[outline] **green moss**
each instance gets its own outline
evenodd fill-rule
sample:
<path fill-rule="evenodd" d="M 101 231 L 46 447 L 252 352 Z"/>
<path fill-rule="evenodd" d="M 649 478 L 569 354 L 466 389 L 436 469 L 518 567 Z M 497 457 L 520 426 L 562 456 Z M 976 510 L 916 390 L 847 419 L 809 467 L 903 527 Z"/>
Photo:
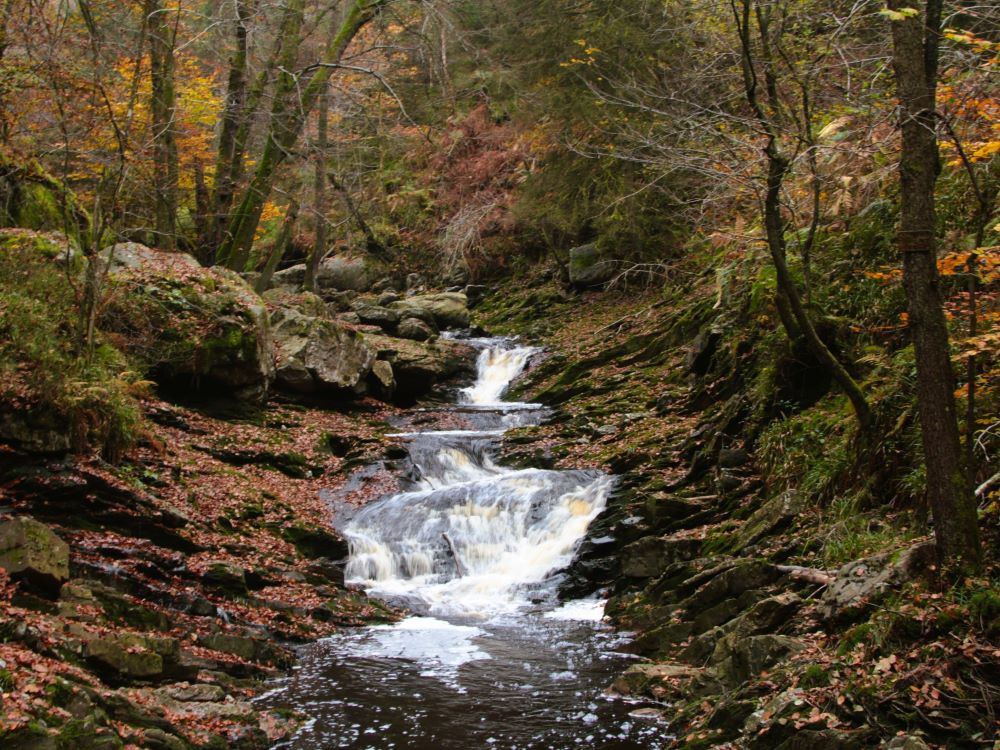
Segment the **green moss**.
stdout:
<path fill-rule="evenodd" d="M 860 644 L 864 643 L 869 640 L 873 633 L 873 624 L 865 622 L 853 627 L 844 634 L 837 648 L 837 654 L 840 656 L 845 656 L 851 652 Z"/>

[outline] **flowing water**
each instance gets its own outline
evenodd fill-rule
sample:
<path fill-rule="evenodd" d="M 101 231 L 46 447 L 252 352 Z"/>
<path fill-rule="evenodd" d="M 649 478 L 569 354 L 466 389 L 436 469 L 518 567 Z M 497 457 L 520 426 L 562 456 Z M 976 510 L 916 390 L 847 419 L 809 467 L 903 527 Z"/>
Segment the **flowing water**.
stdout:
<path fill-rule="evenodd" d="M 556 599 L 557 572 L 569 563 L 590 522 L 603 510 L 613 484 L 611 478 L 594 471 L 515 470 L 495 464 L 491 451 L 506 429 L 539 421 L 544 411 L 536 405 L 501 401 L 505 388 L 521 373 L 535 350 L 498 340 L 481 340 L 477 382 L 462 391 L 453 412 L 469 429 L 399 433 L 396 438 L 406 443 L 412 467 L 407 491 L 362 507 L 342 529 L 352 548 L 346 572 L 348 581 L 415 614 L 398 623 L 345 632 L 305 648 L 293 674 L 276 682 L 263 702 L 297 708 L 312 718 L 295 737 L 277 747 L 313 750 L 330 748 L 448 750 L 538 748 L 657 748 L 667 745 L 662 727 L 629 716 L 632 706 L 605 697 L 604 688 L 628 663 L 623 637 L 602 624 L 603 602 L 598 599 L 561 603 Z"/>

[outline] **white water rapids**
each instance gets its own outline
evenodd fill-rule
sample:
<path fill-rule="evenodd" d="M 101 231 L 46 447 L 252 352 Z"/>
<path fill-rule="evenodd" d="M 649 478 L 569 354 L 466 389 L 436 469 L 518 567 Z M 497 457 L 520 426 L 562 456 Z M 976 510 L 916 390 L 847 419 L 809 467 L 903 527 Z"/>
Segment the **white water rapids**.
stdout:
<path fill-rule="evenodd" d="M 566 566 L 593 518 L 604 508 L 611 485 L 610 478 L 592 473 L 505 469 L 496 465 L 486 453 L 477 454 L 457 443 L 468 436 L 453 431 L 447 435 L 421 434 L 413 439 L 431 442 L 431 451 L 419 453 L 420 489 L 395 496 L 362 509 L 344 530 L 352 551 L 346 574 L 349 582 L 363 585 L 371 594 L 392 598 L 405 597 L 410 604 L 434 615 L 488 616 L 526 606 L 531 584 L 541 583 L 549 573 Z M 486 348 L 479 357 L 477 382 L 462 392 L 467 404 L 502 411 L 507 406 L 498 400 L 505 388 L 524 367 L 533 349 L 519 347 L 510 349 Z"/>
<path fill-rule="evenodd" d="M 302 750 L 410 748 L 441 750 L 548 748 L 662 748 L 659 728 L 630 720 L 627 707 L 602 697 L 602 690 L 627 658 L 615 650 L 624 641 L 602 624 L 603 601 L 595 599 L 559 604 L 556 595 L 558 572 L 569 564 L 591 521 L 604 509 L 614 482 L 601 472 L 506 468 L 491 455 L 505 429 L 538 422 L 545 412 L 537 405 L 502 401 L 503 392 L 523 370 L 536 350 L 499 340 L 470 341 L 481 348 L 476 382 L 460 391 L 459 402 L 452 410 L 470 429 L 404 432 L 394 436 L 407 444 L 408 490 L 362 507 L 342 529 L 352 549 L 345 572 L 349 583 L 416 613 L 397 623 L 347 632 L 309 647 L 292 677 L 281 680 L 266 701 L 294 707 L 314 717 L 286 746 Z"/>

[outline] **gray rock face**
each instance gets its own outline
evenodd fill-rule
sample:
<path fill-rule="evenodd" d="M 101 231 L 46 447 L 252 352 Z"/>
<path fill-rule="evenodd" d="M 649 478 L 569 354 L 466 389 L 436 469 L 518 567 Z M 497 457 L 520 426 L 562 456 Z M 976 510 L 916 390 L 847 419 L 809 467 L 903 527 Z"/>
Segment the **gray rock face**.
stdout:
<path fill-rule="evenodd" d="M 425 394 L 433 385 L 462 372 L 471 372 L 474 364 L 474 353 L 472 349 L 458 342 L 440 339 L 430 343 L 376 335 L 366 335 L 366 343 L 378 352 L 378 359 L 391 363 L 397 386 L 397 396 L 406 399 Z"/>
<path fill-rule="evenodd" d="M 56 594 L 61 586 L 69 577 L 69 546 L 47 526 L 30 517 L 0 517 L 0 564 L 13 578 L 22 580 L 31 588 L 47 594 Z"/>
<path fill-rule="evenodd" d="M 429 314 L 437 326 L 442 329 L 453 328 L 467 328 L 470 324 L 470 317 L 468 307 L 468 301 L 466 295 L 460 292 L 445 292 L 436 294 L 416 295 L 391 304 L 389 308 L 398 312 L 402 318 L 412 317 L 424 320 Z"/>
<path fill-rule="evenodd" d="M 390 399 L 396 390 L 396 382 L 392 367 L 389 362 L 381 360 L 376 360 L 373 364 L 369 379 L 372 383 L 374 394 L 383 399 Z"/>
<path fill-rule="evenodd" d="M 274 273 L 272 277 L 271 284 L 271 288 L 296 290 L 301 288 L 305 278 L 306 266 L 304 263 L 294 265 L 290 267 Z"/>
<path fill-rule="evenodd" d="M 0 441 L 12 444 L 22 449 L 38 453 L 66 453 L 71 449 L 70 426 L 67 419 L 57 414 L 36 409 L 29 411 L 11 411 L 0 414 Z"/>
<path fill-rule="evenodd" d="M 397 329 L 397 335 L 401 338 L 417 341 L 427 341 L 436 335 L 433 329 L 425 322 L 413 317 L 406 317 L 399 325 Z"/>
<path fill-rule="evenodd" d="M 353 389 L 362 381 L 371 369 L 375 356 L 361 335 L 335 321 L 307 316 L 290 308 L 281 308 L 274 312 L 271 319 L 278 357 L 277 380 L 280 386 L 299 393 L 311 393 L 327 389 Z"/>
<path fill-rule="evenodd" d="M 121 678 L 153 679 L 162 676 L 166 665 L 177 663 L 180 655 L 180 644 L 176 638 L 168 637 L 144 636 L 124 633 L 90 640 L 85 645 L 84 656 L 89 660 L 108 670 L 115 672 Z"/>
<path fill-rule="evenodd" d="M 882 554 L 848 563 L 838 571 L 834 582 L 828 586 L 823 596 L 819 611 L 824 618 L 833 619 L 847 615 L 884 595 L 895 586 L 917 577 L 937 562 L 934 542 L 923 542 L 903 551 L 894 563 L 890 555 Z"/>
<path fill-rule="evenodd" d="M 594 244 L 588 244 L 571 249 L 569 255 L 569 275 L 571 284 L 579 288 L 585 288 L 603 285 L 613 278 L 617 270 L 618 263 L 603 256 Z"/>
<path fill-rule="evenodd" d="M 369 256 L 343 253 L 336 255 L 323 261 L 320 265 L 317 275 L 317 285 L 320 290 L 328 290 L 368 292 L 374 283 L 385 275 L 385 268 L 376 260 Z"/>
<path fill-rule="evenodd" d="M 399 312 L 378 305 L 358 304 L 354 310 L 363 324 L 377 326 L 382 329 L 389 332 L 395 331 L 400 320 L 400 316 Z"/>

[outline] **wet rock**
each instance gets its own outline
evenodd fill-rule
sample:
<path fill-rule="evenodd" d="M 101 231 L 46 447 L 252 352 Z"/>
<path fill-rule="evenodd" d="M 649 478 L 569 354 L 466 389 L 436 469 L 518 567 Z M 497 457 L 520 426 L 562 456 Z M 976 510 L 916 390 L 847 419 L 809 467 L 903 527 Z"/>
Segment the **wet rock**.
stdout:
<path fill-rule="evenodd" d="M 411 317 L 421 318 L 429 314 L 437 326 L 442 329 L 453 328 L 469 328 L 470 320 L 468 301 L 465 295 L 459 292 L 445 292 L 435 294 L 416 295 L 391 304 L 390 309 L 397 311 L 402 318 Z"/>
<path fill-rule="evenodd" d="M 588 288 L 603 285 L 613 278 L 617 270 L 618 262 L 605 257 L 598 250 L 595 244 L 588 244 L 574 248 L 569 251 L 569 279 L 571 284 L 578 288 Z"/>
<path fill-rule="evenodd" d="M 401 295 L 394 290 L 390 291 L 385 291 L 380 294 L 377 299 L 377 304 L 382 307 L 385 307 L 402 299 Z"/>
<path fill-rule="evenodd" d="M 738 596 L 747 591 L 760 588 L 778 579 L 781 575 L 775 566 L 762 560 L 745 560 L 738 562 L 714 575 L 681 603 L 681 607 L 691 614 L 696 614 L 704 611 L 726 598 Z"/>
<path fill-rule="evenodd" d="M 702 540 L 693 538 L 654 537 L 644 537 L 626 546 L 622 553 L 622 574 L 635 578 L 649 578 L 657 576 L 670 564 L 694 559 L 698 554 L 702 545 Z"/>
<path fill-rule="evenodd" d="M 482 285 L 473 285 L 471 284 L 464 287 L 463 292 L 466 296 L 470 308 L 476 307 L 485 297 L 489 291 L 489 287 Z"/>
<path fill-rule="evenodd" d="M 253 661 L 258 651 L 257 641 L 251 638 L 224 633 L 215 633 L 202 636 L 197 640 L 199 644 L 209 649 L 236 656 L 246 661 Z"/>
<path fill-rule="evenodd" d="M 69 576 L 69 546 L 46 525 L 27 517 L 0 516 L 0 564 L 14 579 L 22 581 L 27 587 L 53 597 Z"/>
<path fill-rule="evenodd" d="M 222 701 L 226 694 L 222 688 L 216 685 L 201 683 L 190 684 L 185 682 L 157 689 L 156 694 L 176 701 L 187 702 L 201 702 Z"/>
<path fill-rule="evenodd" d="M 348 557 L 349 548 L 346 542 L 338 535 L 322 527 L 299 522 L 282 530 L 282 537 L 292 543 L 303 557 L 315 559 L 322 558 L 340 559 Z"/>
<path fill-rule="evenodd" d="M 612 683 L 611 691 L 619 695 L 638 695 L 647 691 L 650 686 L 669 681 L 689 681 L 695 678 L 701 673 L 700 669 L 687 665 L 667 663 L 643 663 L 632 665 Z"/>
<path fill-rule="evenodd" d="M 208 563 L 208 568 L 202 575 L 202 580 L 205 586 L 215 589 L 228 596 L 243 597 L 248 596 L 248 588 L 244 569 L 226 560 L 213 560 Z"/>
<path fill-rule="evenodd" d="M 923 542 L 899 553 L 896 559 L 890 554 L 882 554 L 848 563 L 837 572 L 835 581 L 826 588 L 818 611 L 822 617 L 832 620 L 849 616 L 876 600 L 894 587 L 918 576 L 930 569 L 936 562 L 936 551 L 933 542 Z"/>
<path fill-rule="evenodd" d="M 397 329 L 397 336 L 401 338 L 417 341 L 426 341 L 436 336 L 434 330 L 425 322 L 417 318 L 411 317 L 406 317 L 399 325 Z"/>
<path fill-rule="evenodd" d="M 306 316 L 291 308 L 280 308 L 271 315 L 278 358 L 277 379 L 279 385 L 293 391 L 307 393 L 323 390 L 353 389 L 361 382 L 371 369 L 375 356 L 360 334 L 332 320 Z"/>
<path fill-rule="evenodd" d="M 397 386 L 397 398 L 408 399 L 423 395 L 435 385 L 462 372 L 471 373 L 474 359 L 474 351 L 459 342 L 442 339 L 431 342 L 421 342 L 376 335 L 365 335 L 367 345 L 377 352 L 378 359 L 391 363 Z"/>

